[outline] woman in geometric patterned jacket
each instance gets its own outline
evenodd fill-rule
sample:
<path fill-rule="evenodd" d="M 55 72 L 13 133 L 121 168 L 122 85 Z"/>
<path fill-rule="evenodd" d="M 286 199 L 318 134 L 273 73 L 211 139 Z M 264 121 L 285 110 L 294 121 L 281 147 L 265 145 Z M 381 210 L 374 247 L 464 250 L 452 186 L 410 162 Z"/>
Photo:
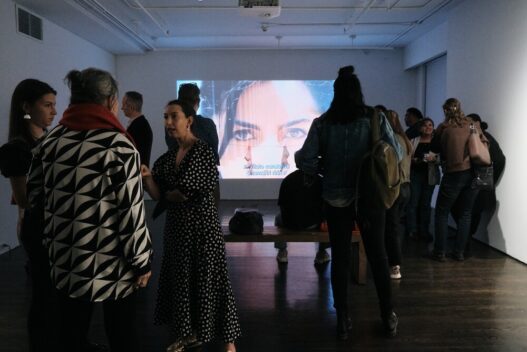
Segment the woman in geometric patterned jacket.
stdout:
<path fill-rule="evenodd" d="M 102 303 L 106 331 L 111 351 L 136 351 L 138 347 L 134 325 L 136 290 L 141 287 L 145 287 L 150 277 L 151 242 L 145 219 L 142 183 L 140 173 L 139 154 L 116 117 L 118 111 L 117 84 L 108 72 L 92 68 L 81 71 L 71 71 L 66 78 L 71 90 L 70 104 L 56 128 L 49 132 L 36 150 L 28 181 L 29 200 L 31 204 L 38 204 L 40 197 L 44 205 L 44 229 L 51 266 L 51 279 L 57 290 L 61 351 L 81 351 L 82 336 L 86 336 L 92 312 L 96 303 Z"/>

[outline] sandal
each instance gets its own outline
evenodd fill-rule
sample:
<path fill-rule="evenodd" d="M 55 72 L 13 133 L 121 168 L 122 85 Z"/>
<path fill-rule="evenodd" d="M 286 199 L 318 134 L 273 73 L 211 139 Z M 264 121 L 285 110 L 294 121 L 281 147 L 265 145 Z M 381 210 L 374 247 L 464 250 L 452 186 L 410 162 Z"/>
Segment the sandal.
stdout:
<path fill-rule="evenodd" d="M 202 342 L 198 340 L 196 335 L 192 335 L 187 337 L 179 339 L 167 348 L 167 352 L 183 352 L 188 349 L 191 349 L 199 347 L 203 344 Z"/>
<path fill-rule="evenodd" d="M 167 348 L 167 352 L 183 352 L 184 350 L 184 346 L 182 340 L 178 340 L 172 344 Z"/>

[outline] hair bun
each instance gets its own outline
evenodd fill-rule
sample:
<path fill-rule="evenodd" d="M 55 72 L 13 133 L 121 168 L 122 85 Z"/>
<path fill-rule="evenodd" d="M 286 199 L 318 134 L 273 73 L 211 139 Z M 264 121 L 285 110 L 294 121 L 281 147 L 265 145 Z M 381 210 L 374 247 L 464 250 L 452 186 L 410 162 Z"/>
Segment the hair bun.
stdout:
<path fill-rule="evenodd" d="M 68 73 L 67 77 L 73 80 L 77 80 L 80 81 L 81 79 L 81 72 L 78 70 L 72 70 Z"/>
<path fill-rule="evenodd" d="M 70 71 L 69 71 L 65 79 L 65 80 L 68 84 L 71 90 L 72 89 L 78 90 L 81 87 L 82 83 L 82 74 L 80 71 L 76 70 L 72 70 Z"/>
<path fill-rule="evenodd" d="M 347 78 L 352 76 L 353 74 L 354 76 L 354 66 L 350 65 L 351 66 L 346 66 L 339 69 L 338 76 L 341 77 Z"/>

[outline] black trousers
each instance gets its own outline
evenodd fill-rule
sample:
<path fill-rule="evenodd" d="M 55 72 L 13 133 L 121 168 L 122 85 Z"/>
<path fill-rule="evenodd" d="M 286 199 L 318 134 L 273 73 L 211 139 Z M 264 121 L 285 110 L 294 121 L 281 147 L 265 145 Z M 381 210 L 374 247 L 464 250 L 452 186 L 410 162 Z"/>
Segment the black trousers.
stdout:
<path fill-rule="evenodd" d="M 352 229 L 356 220 L 360 229 L 366 252 L 372 271 L 380 306 L 381 316 L 386 318 L 393 310 L 392 295 L 390 273 L 385 246 L 385 210 L 365 204 L 359 204 L 359 214 L 355 213 L 354 205 L 343 207 L 334 207 L 326 203 L 326 212 L 332 253 L 331 270 L 331 280 L 333 292 L 334 306 L 338 311 L 348 311 L 348 286 L 350 274 L 351 242 Z"/>
<path fill-rule="evenodd" d="M 410 183 L 403 183 L 400 187 L 400 191 L 399 196 L 391 208 L 386 211 L 386 220 L 385 237 L 386 249 L 390 266 L 401 265 L 402 259 L 402 253 L 401 244 L 404 231 L 403 226 L 401 223 L 401 219 L 404 214 L 405 209 L 410 197 Z"/>
<path fill-rule="evenodd" d="M 51 281 L 49 259 L 47 250 L 42 243 L 43 238 L 42 233 L 43 226 L 42 215 L 38 210 L 31 211 L 26 209 L 21 229 L 21 242 L 28 256 L 28 266 L 31 283 L 31 299 L 28 313 L 27 322 L 29 349 L 32 352 L 43 351 L 55 351 L 57 348 L 57 329 L 56 306 L 56 292 Z"/>
<path fill-rule="evenodd" d="M 137 311 L 136 302 L 138 293 L 134 293 L 122 299 L 116 300 L 110 300 L 98 303 L 90 302 L 68 297 L 59 291 L 58 296 L 59 327 L 60 329 L 60 347 L 59 351 L 66 352 L 81 352 L 83 345 L 87 342 L 86 338 L 89 328 L 94 307 L 101 304 L 103 309 L 105 330 L 108 340 L 111 352 L 132 351 L 140 351 L 138 344 L 136 326 L 136 316 Z"/>

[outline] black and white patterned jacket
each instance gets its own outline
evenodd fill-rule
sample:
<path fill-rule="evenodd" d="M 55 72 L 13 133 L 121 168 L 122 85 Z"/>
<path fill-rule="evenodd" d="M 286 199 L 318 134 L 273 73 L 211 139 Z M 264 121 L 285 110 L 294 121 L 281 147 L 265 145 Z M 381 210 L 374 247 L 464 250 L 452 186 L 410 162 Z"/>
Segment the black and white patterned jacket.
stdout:
<path fill-rule="evenodd" d="M 28 197 L 31 204 L 43 203 L 45 223 L 44 234 L 49 251 L 52 280 L 56 287 L 70 297 L 94 302 L 119 299 L 132 294 L 136 277 L 149 272 L 152 253 L 150 236 L 146 224 L 139 156 L 131 141 L 124 134 L 111 130 L 74 131 L 60 125 L 51 131 L 33 151 L 34 156 L 28 180 Z"/>

